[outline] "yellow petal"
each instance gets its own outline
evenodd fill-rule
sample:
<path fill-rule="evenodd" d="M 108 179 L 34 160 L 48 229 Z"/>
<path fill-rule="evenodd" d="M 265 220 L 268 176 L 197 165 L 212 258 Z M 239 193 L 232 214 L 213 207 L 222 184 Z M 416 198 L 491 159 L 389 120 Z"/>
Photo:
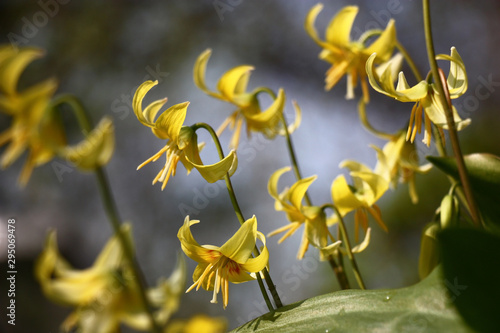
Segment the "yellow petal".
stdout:
<path fill-rule="evenodd" d="M 259 131 L 265 133 L 269 133 L 276 134 L 279 130 L 279 125 L 281 122 L 281 115 L 283 112 L 285 100 L 285 94 L 283 89 L 279 89 L 278 95 L 269 108 L 262 112 L 252 115 L 245 115 L 247 122 L 247 126 L 251 129 L 255 131 Z"/>
<path fill-rule="evenodd" d="M 317 176 L 312 176 L 310 177 L 301 179 L 291 186 L 289 191 L 288 194 L 288 198 L 292 205 L 298 209 L 302 208 L 302 201 L 306 193 L 308 188 L 317 178 Z"/>
<path fill-rule="evenodd" d="M 207 63 L 211 55 L 211 49 L 207 49 L 199 55 L 195 63 L 193 72 L 195 85 L 204 92 L 211 96 L 216 98 L 220 98 L 220 95 L 209 90 L 206 85 L 205 80 L 205 76 Z"/>
<path fill-rule="evenodd" d="M 114 150 L 114 145 L 115 141 L 114 136 L 114 129 L 112 121 L 110 117 L 104 117 L 92 131 L 88 135 L 85 140 L 76 145 L 63 148 L 60 153 L 62 157 L 73 163 L 79 168 L 83 170 L 93 170 L 99 167 L 106 165 L 110 160 Z"/>
<path fill-rule="evenodd" d="M 296 129 L 300 126 L 302 118 L 302 113 L 301 109 L 296 101 L 292 101 L 293 106 L 295 111 L 295 119 L 294 123 L 288 126 L 288 133 L 290 134 L 294 133 Z M 284 136 L 284 132 L 283 134 L 279 133 Z"/>
<path fill-rule="evenodd" d="M 371 172 L 351 172 L 351 175 L 360 179 L 366 184 L 367 184 L 372 191 L 368 191 L 365 186 L 363 195 L 364 197 L 364 201 L 367 206 L 372 206 L 388 189 L 389 185 L 388 181 L 381 176 L 370 171 Z"/>
<path fill-rule="evenodd" d="M 344 176 L 340 175 L 335 178 L 332 184 L 331 189 L 331 193 L 332 199 L 334 203 L 337 207 L 341 215 L 344 216 L 351 211 L 358 208 L 364 205 L 356 197 L 351 190 Z"/>
<path fill-rule="evenodd" d="M 17 50 L 13 47 L 7 46 L 2 52 L 6 57 L 0 63 L 0 89 L 4 94 L 11 95 L 16 94 L 17 86 L 19 78 L 26 67 L 35 59 L 42 57 L 45 51 L 36 48 L 28 47 Z"/>
<path fill-rule="evenodd" d="M 220 247 L 220 252 L 226 257 L 240 264 L 246 263 L 250 256 L 255 246 L 257 234 L 257 220 L 254 214 L 254 216 L 243 223 L 239 229 L 224 245 Z"/>
<path fill-rule="evenodd" d="M 365 54 L 370 55 L 377 52 L 377 57 L 375 60 L 378 62 L 384 62 L 389 60 L 393 53 L 396 41 L 396 36 L 395 21 L 392 19 L 390 19 L 384 32 L 368 47 L 364 51 Z"/>
<path fill-rule="evenodd" d="M 197 164 L 189 160 L 190 164 L 198 170 L 200 174 L 207 182 L 212 183 L 224 178 L 228 173 L 230 177 L 236 171 L 238 163 L 237 155 L 235 150 L 231 150 L 229 154 L 222 160 L 214 164 L 208 165 Z"/>
<path fill-rule="evenodd" d="M 283 174 L 291 170 L 291 167 L 286 167 L 279 169 L 272 174 L 268 182 L 268 191 L 271 196 L 272 197 L 276 200 L 281 201 L 277 188 L 279 179 Z"/>
<path fill-rule="evenodd" d="M 152 88 L 158 84 L 158 81 L 152 81 L 148 80 L 141 84 L 137 89 L 134 95 L 132 104 L 134 112 L 139 121 L 144 125 L 150 127 L 154 126 L 153 122 L 148 120 L 144 115 L 142 106 L 143 100 L 145 96 Z M 159 100 L 154 103 L 161 103 Z M 160 100 L 163 101 L 166 103 L 166 100 Z M 150 111 L 147 113 L 154 113 Z M 157 109 L 155 113 L 158 111 Z"/>
<path fill-rule="evenodd" d="M 183 226 L 179 230 L 177 236 L 179 238 L 183 252 L 190 258 L 194 260 L 199 263 L 212 263 L 216 261 L 221 255 L 219 251 L 214 248 L 208 249 L 199 245 L 193 237 L 189 226 L 199 223 L 199 220 L 190 220 L 188 215 L 186 217 Z"/>
<path fill-rule="evenodd" d="M 233 101 L 236 94 L 240 94 L 242 90 L 246 89 L 246 84 L 248 81 L 249 72 L 254 69 L 254 66 L 242 65 L 229 70 L 221 77 L 217 85 L 217 90 L 229 101 Z"/>
<path fill-rule="evenodd" d="M 364 240 L 359 244 L 353 247 L 351 251 L 353 252 L 351 253 L 359 253 L 365 250 L 368 246 L 370 242 L 371 236 L 371 228 L 368 228 L 366 232 Z"/>
<path fill-rule="evenodd" d="M 269 255 L 268 249 L 267 249 L 265 236 L 260 232 L 257 231 L 257 237 L 261 240 L 264 245 L 262 249 L 261 247 L 261 252 L 258 256 L 254 258 L 250 258 L 243 264 L 241 264 L 241 266 L 245 271 L 253 273 L 258 272 L 262 270 L 268 265 Z"/>
<path fill-rule="evenodd" d="M 342 47 L 346 47 L 350 42 L 350 35 L 353 23 L 358 12 L 358 6 L 346 6 L 339 11 L 334 17 L 329 24 L 326 30 L 326 41 L 337 46 Z"/>
<path fill-rule="evenodd" d="M 437 55 L 436 58 L 438 60 L 446 60 L 450 61 L 450 69 L 447 80 L 448 87 L 451 99 L 457 98 L 465 93 L 468 87 L 468 80 L 464 63 L 458 52 L 455 47 L 451 48 L 450 56 L 443 54 Z"/>
<path fill-rule="evenodd" d="M 178 144 L 179 135 L 187 113 L 187 109 L 190 103 L 188 102 L 178 104 L 174 105 L 166 110 L 158 117 L 152 130 L 155 135 L 161 139 L 169 139 Z"/>
<path fill-rule="evenodd" d="M 317 4 L 311 8 L 306 17 L 304 27 L 306 31 L 309 35 L 315 42 L 321 46 L 325 43 L 321 40 L 320 40 L 317 32 L 314 26 L 315 21 L 317 16 L 319 13 L 323 8 L 323 4 L 319 3 Z"/>

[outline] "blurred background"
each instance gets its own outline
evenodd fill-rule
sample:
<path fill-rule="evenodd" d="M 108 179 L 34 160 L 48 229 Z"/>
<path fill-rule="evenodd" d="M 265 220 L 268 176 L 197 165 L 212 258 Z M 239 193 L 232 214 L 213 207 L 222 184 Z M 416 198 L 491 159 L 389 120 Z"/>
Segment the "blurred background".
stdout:
<path fill-rule="evenodd" d="M 228 69 L 241 64 L 255 65 L 249 87 L 267 86 L 276 91 L 282 86 L 287 93 L 286 114 L 289 121 L 293 120 L 292 100 L 296 100 L 303 110 L 303 121 L 293 138 L 303 176 L 318 175 L 318 180 L 309 188 L 312 201 L 318 205 L 331 201 L 330 184 L 336 176 L 346 171 L 337 167 L 343 159 L 354 159 L 374 168 L 377 156 L 369 143 L 381 146 L 385 143 L 367 132 L 358 121 L 357 100 L 345 101 L 346 82 L 344 77 L 331 92 L 324 92 L 324 74 L 330 65 L 318 59 L 319 48 L 303 30 L 304 17 L 316 1 L 209 0 L 205 1 L 38 1 L 2 0 L 0 4 L 0 42 L 36 46 L 46 50 L 46 56 L 30 65 L 21 78 L 20 86 L 25 87 L 49 77 L 59 80 L 58 94 L 71 93 L 79 97 L 91 113 L 95 123 L 106 114 L 114 119 L 116 135 L 116 152 L 106 169 L 123 219 L 132 223 L 138 258 L 150 285 L 172 272 L 180 245 L 176 235 L 186 214 L 203 222 L 192 229 L 195 237 L 202 244 L 222 245 L 239 227 L 223 183 L 207 184 L 196 171 L 187 176 L 182 165 L 164 190 L 150 184 L 163 162 L 150 163 L 138 172 L 135 168 L 165 145 L 136 120 L 130 103 L 135 90 L 145 79 L 159 80 L 159 85 L 147 95 L 147 102 L 168 96 L 168 106 L 185 101 L 191 102 L 185 124 L 204 121 L 216 128 L 233 110 L 232 106 L 209 97 L 194 86 L 192 69 L 197 56 L 208 47 L 214 51 L 207 67 L 207 84 L 214 90 L 218 78 Z M 92 174 L 83 174 L 61 159 L 37 168 L 26 188 L 21 189 L 16 182 L 25 157 L 0 174 L 0 259 L 3 277 L 6 273 L 6 220 L 16 218 L 16 256 L 18 271 L 16 283 L 16 332 L 55 332 L 71 310 L 54 304 L 43 297 L 33 274 L 33 263 L 40 252 L 48 229 L 57 229 L 59 246 L 64 256 L 77 268 L 89 267 L 112 233 L 101 203 L 95 178 Z M 454 103 L 463 118 L 472 117 L 472 124 L 461 133 L 462 151 L 500 153 L 499 106 L 500 72 L 498 57 L 500 41 L 500 1 L 486 0 L 476 3 L 462 0 L 432 2 L 432 9 L 436 52 L 449 54 L 450 47 L 455 46 L 465 62 L 469 79 L 469 90 Z M 448 187 L 447 179 L 435 169 L 428 174 L 416 176 L 420 203 L 411 205 L 406 184 L 387 193 L 379 203 L 389 230 L 387 234 L 374 224 L 372 241 L 368 249 L 357 257 L 368 288 L 399 288 L 419 281 L 417 267 L 422 227 L 430 221 Z M 233 178 L 233 184 L 245 217 L 257 216 L 260 231 L 265 234 L 287 223 L 284 213 L 274 211 L 274 203 L 267 192 L 267 179 L 277 169 L 290 164 L 282 136 L 271 141 L 253 133 L 250 139 L 242 136 L 239 152 L 239 171 Z M 398 38 L 414 58 L 424 75 L 428 70 L 420 2 L 408 0 L 382 1 L 327 1 L 315 25 L 322 36 L 331 17 L 345 5 L 360 5 L 360 10 L 353 27 L 353 39 L 367 29 L 383 29 L 390 18 L 395 18 Z M 295 259 L 302 233 L 301 229 L 278 247 L 276 238 L 268 238 L 271 274 L 285 304 L 340 289 L 328 263 L 318 262 L 318 252 L 311 248 L 302 262 Z M 175 318 L 186 318 L 198 313 L 226 317 L 231 329 L 267 312 L 256 282 L 229 286 L 229 307 L 224 311 L 221 304 L 210 304 L 211 293 L 202 290 L 184 295 Z M 412 105 L 397 103 L 372 91 L 367 115 L 375 127 L 391 132 L 406 126 Z M 201 157 L 208 163 L 216 161 L 216 152 L 209 137 L 201 131 L 200 138 L 208 143 Z M 0 280 L 1 308 L 5 310 L 7 285 L 5 277 Z M 438 153 L 421 145 L 421 135 L 417 137 L 420 156 Z M 280 189 L 295 182 L 291 173 L 281 178 Z M 81 138 L 78 128 L 71 124 L 70 138 L 75 142 Z M 0 132 L 9 126 L 9 119 L 0 114 Z M 196 263 L 188 259 L 188 287 Z M 221 139 L 227 151 L 230 132 L 225 132 Z M 3 314 L 0 327 L 10 330 Z M 64 174 L 57 171 L 61 164 L 66 166 Z M 271 101 L 263 99 L 264 107 Z"/>

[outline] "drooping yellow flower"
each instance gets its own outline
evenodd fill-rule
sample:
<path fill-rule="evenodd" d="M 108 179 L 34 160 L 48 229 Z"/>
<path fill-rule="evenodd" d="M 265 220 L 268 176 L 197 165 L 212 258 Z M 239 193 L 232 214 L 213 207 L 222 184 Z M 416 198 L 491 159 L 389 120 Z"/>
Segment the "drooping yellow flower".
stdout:
<path fill-rule="evenodd" d="M 256 278 L 254 273 L 260 272 L 267 266 L 269 255 L 266 245 L 265 237 L 262 233 L 257 231 L 257 220 L 254 216 L 243 223 L 240 228 L 225 244 L 220 247 L 209 245 L 204 245 L 200 246 L 193 237 L 189 226 L 200 222 L 196 220 L 190 220 L 188 215 L 177 235 L 180 241 L 182 249 L 186 255 L 199 263 L 193 274 L 194 284 L 188 288 L 186 292 L 190 291 L 196 287 L 196 291 L 201 287 L 208 291 L 213 290 L 213 297 L 210 303 L 217 303 L 217 294 L 222 290 L 223 307 L 226 308 L 228 303 L 228 288 L 229 282 L 236 283 L 240 283 L 253 280 Z M 254 248 L 258 237 L 264 245 L 259 255 L 254 258 L 250 257 Z"/>
<path fill-rule="evenodd" d="M 43 252 L 37 260 L 35 266 L 35 275 L 41 285 L 43 293 L 50 299 L 61 304 L 75 307 L 75 311 L 69 315 L 62 325 L 62 330 L 68 332 L 76 330 L 83 333 L 106 332 L 117 332 L 121 321 L 138 330 L 147 330 L 151 328 L 149 319 L 140 300 L 139 293 L 128 266 L 125 262 L 123 252 L 116 236 L 111 238 L 97 258 L 92 267 L 82 270 L 74 269 L 60 254 L 57 245 L 55 231 L 49 233 Z M 172 313 L 177 310 L 180 297 L 184 288 L 185 278 L 185 263 L 180 256 L 177 266 L 169 279 L 160 282 L 158 286 L 147 291 L 147 295 L 152 305 L 157 309 L 154 314 L 155 318 L 159 324 L 164 325 Z M 131 242 L 130 225 L 123 225 L 122 230 Z"/>
<path fill-rule="evenodd" d="M 232 104 L 236 106 L 237 110 L 230 115 L 217 130 L 218 136 L 229 126 L 234 132 L 230 144 L 230 148 L 237 149 L 243 122 L 246 122 L 247 136 L 252 132 L 261 132 L 268 138 L 272 139 L 278 134 L 282 134 L 284 130 L 281 119 L 285 102 L 285 94 L 283 89 L 279 90 L 277 96 L 273 97 L 269 89 L 263 87 L 257 88 L 251 92 L 246 91 L 251 71 L 255 68 L 247 65 L 238 66 L 227 71 L 219 80 L 217 86 L 217 92 L 212 91 L 207 88 L 205 81 L 206 66 L 211 54 L 211 50 L 207 49 L 198 57 L 194 67 L 194 81 L 197 87 L 207 94 L 218 99 Z M 266 110 L 262 111 L 258 97 L 259 94 L 264 92 L 270 94 L 274 101 Z M 289 126 L 289 131 L 292 132 L 300 125 L 300 109 L 294 104 L 297 115 L 295 123 Z"/>
<path fill-rule="evenodd" d="M 231 176 L 235 171 L 237 166 L 237 159 L 235 151 L 231 151 L 223 160 L 211 165 L 203 165 L 199 154 L 199 150 L 196 133 L 191 127 L 183 126 L 189 102 L 180 103 L 173 106 L 164 111 L 155 121 L 154 119 L 161 108 L 166 102 L 166 98 L 154 102 L 150 104 L 144 109 L 142 107 L 143 100 L 148 91 L 158 83 L 158 81 L 145 81 L 137 90 L 133 99 L 133 107 L 135 114 L 140 122 L 144 125 L 151 128 L 152 132 L 159 138 L 167 141 L 166 145 L 153 156 L 138 166 L 137 170 L 152 161 L 155 162 L 164 154 L 166 155 L 166 162 L 164 166 L 153 181 L 153 185 L 158 181 L 163 182 L 162 189 L 164 189 L 171 175 L 175 175 L 178 162 L 182 162 L 189 174 L 193 167 L 197 169 L 206 181 L 212 183 L 222 178 L 229 172 Z"/>
<path fill-rule="evenodd" d="M 165 330 L 165 333 L 225 333 L 227 329 L 227 322 L 225 318 L 221 317 L 210 317 L 206 315 L 200 315 L 196 315 L 187 320 L 182 320 L 176 319 L 171 321 Z"/>
<path fill-rule="evenodd" d="M 329 231 L 327 225 L 327 219 L 325 214 L 320 207 L 312 206 L 304 206 L 302 202 L 309 186 L 314 182 L 317 176 L 305 178 L 298 181 L 290 187 L 279 193 L 277 189 L 279 178 L 286 172 L 290 171 L 290 167 L 285 167 L 274 172 L 268 183 L 268 192 L 275 200 L 275 209 L 278 211 L 284 211 L 291 223 L 268 234 L 268 238 L 279 233 L 286 232 L 277 243 L 279 244 L 294 233 L 301 225 L 305 224 L 305 229 L 297 256 L 299 260 L 303 258 L 310 244 L 316 247 L 320 250 L 320 259 L 324 260 L 340 245 L 340 241 L 336 241 Z M 329 238 L 332 243 L 328 244 Z"/>
<path fill-rule="evenodd" d="M 415 205 L 418 201 L 418 197 L 415 184 L 415 173 L 425 173 L 429 171 L 432 166 L 430 163 L 423 165 L 419 165 L 417 152 L 413 143 L 406 141 L 406 133 L 400 131 L 400 134 L 396 136 L 391 140 L 381 149 L 375 146 L 371 146 L 377 151 L 378 161 L 374 171 L 377 174 L 382 176 L 395 188 L 398 182 L 408 183 L 409 189 L 409 193 L 411 200 Z"/>
<path fill-rule="evenodd" d="M 29 150 L 29 155 L 19 177 L 19 182 L 23 187 L 27 183 L 34 168 L 47 162 L 53 158 L 55 154 L 54 148 L 65 144 L 65 136 L 62 128 L 56 117 L 48 109 L 50 101 L 57 87 L 55 80 L 49 79 L 28 88 L 21 92 L 16 91 L 20 75 L 31 61 L 44 55 L 41 50 L 33 48 L 24 48 L 16 49 L 10 46 L 1 46 L 0 51 L 0 111 L 11 116 L 11 126 L 0 134 L 0 147 L 10 142 L 1 157 L 0 162 L 1 168 L 6 168 L 16 161 L 24 151 Z"/>
<path fill-rule="evenodd" d="M 350 175 L 353 181 L 353 185 L 348 184 L 344 175 L 337 176 L 333 182 L 331 188 L 332 199 L 339 211 L 340 215 L 344 216 L 350 212 L 355 210 L 355 237 L 357 242 L 359 235 L 359 226 L 361 225 L 365 232 L 368 230 L 368 213 L 373 216 L 375 220 L 383 230 L 387 231 L 387 227 L 383 221 L 379 207 L 375 204 L 378 200 L 387 190 L 389 186 L 389 182 L 383 177 L 375 173 L 368 167 L 360 163 L 353 161 L 345 161 L 340 164 L 340 168 L 347 167 L 350 171 Z"/>
<path fill-rule="evenodd" d="M 109 162 L 113 153 L 115 140 L 114 137 L 114 129 L 112 121 L 110 117 L 104 117 L 97 125 L 87 136 L 85 139 L 76 145 L 63 147 L 57 154 L 73 163 L 79 168 L 83 170 L 92 170 L 105 165 Z"/>
<path fill-rule="evenodd" d="M 366 77 L 365 64 L 369 56 L 376 52 L 377 56 L 375 60 L 378 64 L 388 61 L 393 53 L 396 42 L 396 33 L 394 19 L 389 21 L 386 28 L 379 37 L 368 46 L 365 45 L 366 41 L 366 36 L 372 35 L 372 31 L 367 31 L 356 41 L 352 41 L 350 37 L 353 23 L 358 12 L 358 6 L 348 6 L 343 8 L 330 22 L 326 30 L 325 40 L 320 39 L 314 25 L 317 16 L 324 6 L 321 4 L 316 4 L 309 12 L 305 21 L 305 30 L 316 43 L 323 48 L 322 52 L 319 54 L 319 58 L 332 64 L 332 67 L 327 71 L 325 82 L 326 82 L 325 89 L 330 90 L 343 76 L 347 74 L 347 91 L 346 98 L 350 99 L 354 98 L 354 89 L 360 80 L 362 89 L 364 102 L 368 104 L 369 98 L 368 85 L 366 81 Z"/>
<path fill-rule="evenodd" d="M 445 112 L 445 108 L 442 104 L 438 94 L 434 87 L 434 83 L 429 83 L 423 80 L 412 87 L 410 87 L 403 72 L 400 72 L 398 82 L 396 88 L 394 85 L 393 73 L 391 68 L 387 67 L 381 75 L 374 69 L 374 60 L 379 57 L 373 53 L 366 63 L 366 70 L 371 86 L 377 91 L 402 102 L 415 102 L 410 117 L 406 140 L 414 141 L 416 134 L 421 132 L 422 124 L 422 114 L 424 119 L 425 132 L 423 142 L 430 147 L 431 137 L 431 122 L 437 126 L 444 129 L 448 129 Z M 464 64 L 459 54 L 454 47 L 452 47 L 450 56 L 442 54 L 437 56 L 436 59 L 441 60 L 446 60 L 450 62 L 450 69 L 447 80 L 447 88 L 452 99 L 458 98 L 467 91 L 468 82 Z M 470 123 L 470 119 L 462 120 L 458 114 L 456 108 L 452 107 L 454 120 L 456 124 L 457 130 L 463 129 Z"/>

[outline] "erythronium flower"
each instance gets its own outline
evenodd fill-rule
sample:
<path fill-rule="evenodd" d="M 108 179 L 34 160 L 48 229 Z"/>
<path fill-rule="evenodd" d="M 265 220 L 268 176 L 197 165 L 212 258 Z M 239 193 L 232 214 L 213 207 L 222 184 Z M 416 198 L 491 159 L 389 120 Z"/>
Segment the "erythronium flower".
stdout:
<path fill-rule="evenodd" d="M 155 121 L 154 119 L 161 108 L 166 102 L 166 98 L 155 101 L 143 109 L 142 104 L 144 98 L 148 91 L 158 83 L 158 81 L 145 81 L 137 90 L 133 99 L 133 107 L 135 114 L 140 122 L 144 125 L 151 128 L 153 133 L 159 138 L 167 141 L 166 145 L 157 153 L 140 165 L 137 169 L 141 168 L 146 164 L 152 161 L 155 162 L 164 154 L 166 155 L 166 162 L 164 166 L 160 171 L 153 181 L 153 185 L 158 181 L 163 182 L 162 189 L 164 189 L 171 175 L 174 176 L 176 172 L 177 163 L 181 161 L 189 174 L 193 167 L 197 169 L 206 181 L 212 183 L 223 178 L 228 172 L 231 176 L 235 171 L 237 166 L 237 159 L 235 151 L 231 151 L 223 160 L 211 165 L 203 165 L 199 154 L 199 150 L 196 133 L 191 127 L 183 126 L 189 102 L 180 103 L 173 106 L 164 111 Z"/>
<path fill-rule="evenodd" d="M 278 193 L 277 187 L 280 176 L 291 169 L 286 167 L 275 171 L 268 182 L 268 189 L 269 193 L 275 200 L 275 209 L 286 213 L 289 224 L 268 234 L 268 238 L 279 233 L 286 232 L 277 243 L 280 243 L 293 234 L 303 224 L 305 224 L 305 229 L 297 256 L 299 260 L 303 258 L 310 244 L 320 249 L 320 259 L 324 260 L 340 245 L 340 241 L 335 241 L 327 227 L 327 219 L 325 214 L 320 207 L 312 206 L 303 206 L 302 202 L 306 193 L 308 188 L 317 177 L 313 176 L 299 180 L 289 188 L 285 188 L 283 192 Z M 328 239 L 332 240 L 332 244 L 328 244 Z"/>
<path fill-rule="evenodd" d="M 164 333 L 223 333 L 227 331 L 227 322 L 225 318 L 221 317 L 211 317 L 204 315 L 199 314 L 192 317 L 187 320 L 182 320 L 176 319 L 171 321 L 167 327 Z"/>
<path fill-rule="evenodd" d="M 374 69 L 374 61 L 378 55 L 372 54 L 366 63 L 366 70 L 371 86 L 377 91 L 402 102 L 415 102 L 411 114 L 407 133 L 406 140 L 414 141 L 417 132 L 420 133 L 422 126 L 422 113 L 424 118 L 425 132 L 423 142 L 430 147 L 431 135 L 431 122 L 437 126 L 444 129 L 448 129 L 445 112 L 445 108 L 442 104 L 437 91 L 434 88 L 434 83 L 429 83 L 423 80 L 412 87 L 410 87 L 403 72 L 400 72 L 398 82 L 396 87 L 394 86 L 393 71 L 390 66 L 381 74 Z M 450 69 L 447 81 L 447 88 L 450 94 L 450 98 L 454 99 L 459 97 L 467 90 L 468 82 L 465 67 L 460 56 L 454 47 L 451 47 L 451 56 L 445 55 L 439 55 L 435 58 L 439 60 L 446 60 L 450 62 Z M 454 120 L 456 124 L 457 130 L 463 129 L 470 123 L 470 119 L 462 120 L 458 114 L 456 108 L 452 107 Z"/>
<path fill-rule="evenodd" d="M 236 283 L 240 283 L 253 280 L 255 279 L 255 273 L 259 272 L 267 266 L 269 255 L 266 245 L 265 237 L 262 233 L 257 231 L 257 220 L 254 216 L 243 223 L 240 228 L 225 244 L 220 247 L 209 245 L 199 245 L 193 237 L 190 228 L 192 224 L 200 223 L 196 220 L 190 220 L 188 215 L 177 235 L 180 241 L 182 249 L 186 255 L 199 263 L 193 274 L 194 284 L 185 291 L 188 292 L 196 287 L 196 291 L 201 287 L 208 291 L 213 290 L 213 297 L 210 303 L 217 303 L 217 294 L 222 290 L 223 307 L 226 308 L 228 303 L 228 288 L 229 282 Z M 254 248 L 258 237 L 264 245 L 259 255 L 254 258 L 250 257 Z"/>
<path fill-rule="evenodd" d="M 268 138 L 272 139 L 278 134 L 283 134 L 283 123 L 281 119 L 285 102 L 285 94 L 283 89 L 279 90 L 277 96 L 273 97 L 274 94 L 268 88 L 260 87 L 251 92 L 246 92 L 251 70 L 255 68 L 247 65 L 238 66 L 229 70 L 219 79 L 216 92 L 208 89 L 205 82 L 205 78 L 206 66 L 211 54 L 211 50 L 207 49 L 198 57 L 194 67 L 194 81 L 197 87 L 209 95 L 220 100 L 230 103 L 236 106 L 237 110 L 232 113 L 221 125 L 217 131 L 218 136 L 229 126 L 234 132 L 230 144 L 231 148 L 237 149 L 239 141 L 242 126 L 244 120 L 246 124 L 247 136 L 252 132 L 261 132 Z M 258 97 L 259 94 L 264 92 L 270 94 L 274 100 L 266 110 L 262 111 Z M 293 132 L 300 124 L 300 109 L 294 104 L 297 115 L 295 123 L 289 126 L 289 132 Z"/>
<path fill-rule="evenodd" d="M 60 156 L 72 162 L 79 168 L 83 170 L 93 170 L 107 164 L 111 158 L 114 148 L 114 129 L 112 121 L 110 117 L 104 117 L 86 138 L 75 146 L 68 146 L 64 147 L 58 152 Z"/>
<path fill-rule="evenodd" d="M 122 249 L 116 236 L 112 237 L 105 246 L 91 268 L 80 270 L 74 269 L 59 253 L 56 240 L 56 234 L 53 230 L 48 235 L 44 249 L 35 265 L 35 274 L 45 295 L 55 302 L 77 308 L 62 324 L 63 331 L 68 332 L 76 330 L 83 333 L 106 332 L 119 332 L 120 321 L 138 330 L 151 330 L 150 322 L 139 296 L 139 292 L 130 270 L 125 261 Z M 177 310 L 179 301 L 185 282 L 185 263 L 180 256 L 177 266 L 169 279 L 161 281 L 158 286 L 147 291 L 147 296 L 153 306 L 157 309 L 154 314 L 155 318 L 159 324 L 164 325 L 172 313 Z M 131 243 L 130 225 L 124 225 L 121 232 L 125 233 Z"/>
<path fill-rule="evenodd" d="M 354 89 L 360 80 L 362 89 L 364 102 L 368 104 L 369 98 L 369 93 L 366 78 L 365 64 L 369 56 L 375 52 L 377 53 L 376 63 L 382 63 L 388 61 L 393 53 L 396 42 L 396 33 L 394 19 L 389 21 L 386 28 L 378 38 L 368 46 L 365 45 L 366 40 L 366 36 L 371 35 L 373 31 L 368 31 L 364 34 L 356 41 L 352 41 L 350 38 L 351 31 L 354 20 L 358 12 L 358 6 L 348 6 L 343 8 L 330 22 L 326 30 L 325 40 L 320 39 L 314 25 L 317 16 L 324 6 L 321 4 L 316 4 L 309 12 L 305 21 L 305 29 L 310 36 L 324 50 L 319 54 L 319 58 L 332 64 L 332 67 L 327 71 L 325 82 L 326 82 L 325 89 L 330 90 L 343 76 L 347 74 L 347 91 L 346 98 L 350 99 L 354 98 Z"/>
<path fill-rule="evenodd" d="M 21 92 L 17 92 L 17 86 L 20 76 L 27 65 L 33 60 L 40 57 L 43 53 L 40 49 L 26 48 L 16 49 L 10 46 L 1 46 L 0 51 L 0 111 L 11 116 L 11 126 L 0 134 L 0 146 L 10 143 L 1 156 L 0 162 L 1 168 L 6 168 L 16 161 L 24 151 L 29 150 L 28 158 L 20 174 L 19 182 L 23 187 L 27 183 L 34 168 L 47 162 L 53 158 L 55 154 L 54 147 L 65 144 L 65 137 L 61 126 L 56 117 L 48 109 L 49 103 L 57 87 L 55 80 L 50 79 L 37 84 Z"/>
<path fill-rule="evenodd" d="M 332 200 L 338 209 L 341 216 L 344 216 L 350 212 L 355 210 L 355 237 L 357 241 L 359 237 L 359 226 L 361 225 L 366 232 L 368 228 L 368 213 L 373 216 L 377 223 L 381 226 L 383 230 L 387 231 L 387 228 L 382 219 L 380 209 L 375 203 L 387 190 L 389 186 L 389 182 L 382 176 L 375 173 L 368 167 L 360 163 L 353 161 L 345 161 L 340 164 L 340 167 L 347 167 L 350 171 L 350 175 L 353 181 L 353 185 L 348 184 L 344 175 L 340 175 L 332 182 L 331 190 Z"/>
<path fill-rule="evenodd" d="M 414 144 L 406 141 L 406 132 L 400 132 L 400 134 L 396 136 L 391 140 L 381 149 L 375 146 L 371 146 L 377 151 L 378 161 L 374 171 L 377 174 L 382 176 L 395 188 L 398 182 L 408 183 L 409 189 L 409 193 L 411 200 L 415 205 L 418 201 L 418 196 L 416 192 L 415 181 L 415 173 L 425 173 L 429 171 L 432 166 L 430 163 L 423 165 L 419 165 L 418 160 L 418 155 Z"/>

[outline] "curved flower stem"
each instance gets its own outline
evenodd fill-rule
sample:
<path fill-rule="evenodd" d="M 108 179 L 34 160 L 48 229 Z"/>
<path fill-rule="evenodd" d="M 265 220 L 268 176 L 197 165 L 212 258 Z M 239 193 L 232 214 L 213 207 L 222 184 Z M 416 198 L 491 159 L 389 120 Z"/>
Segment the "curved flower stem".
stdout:
<path fill-rule="evenodd" d="M 481 226 L 481 220 L 472 192 L 462 152 L 459 143 L 457 131 L 453 117 L 451 101 L 447 96 L 442 80 L 443 75 L 438 66 L 435 58 L 435 54 L 433 42 L 429 0 L 423 0 L 423 11 L 425 34 L 428 58 L 433 78 L 434 85 L 437 91 L 438 98 L 441 98 L 441 103 L 444 107 L 452 148 L 454 153 L 460 178 L 471 215 L 473 221 L 476 226 Z"/>
<path fill-rule="evenodd" d="M 287 146 L 294 173 L 297 180 L 301 180 L 302 178 L 300 170 L 298 164 L 294 148 L 288 128 L 288 125 L 284 116 L 281 112 L 281 119 L 283 123 Z M 331 255 L 327 258 L 330 264 L 342 289 L 350 289 L 348 279 L 343 266 L 343 261 L 339 261 L 340 265 L 336 262 L 334 257 Z M 312 206 L 310 198 L 306 190 L 304 197 L 307 205 Z"/>
<path fill-rule="evenodd" d="M 224 178 L 226 183 L 227 190 L 229 194 L 235 213 L 241 225 L 245 222 L 243 214 L 237 200 L 229 175 L 227 173 Z M 202 128 L 208 131 L 212 138 L 216 146 L 221 161 L 225 157 L 218 136 L 211 126 L 205 123 L 196 123 L 190 127 L 195 131 L 199 128 Z M 267 268 L 264 268 L 262 272 L 264 276 L 270 292 L 277 308 L 283 307 L 283 305 Z M 274 309 L 265 288 L 260 274 L 256 274 L 260 289 L 263 296 L 270 311 L 274 313 Z M 256 245 L 254 251 L 258 256 L 260 252 Z"/>
<path fill-rule="evenodd" d="M 322 208 L 329 208 L 333 209 L 337 216 L 339 221 L 339 226 L 342 236 L 342 241 L 345 242 L 347 255 L 351 263 L 355 277 L 360 288 L 365 290 L 366 288 L 364 283 L 354 255 L 352 252 L 350 243 L 345 225 L 342 217 L 338 209 L 335 205 L 331 204 L 327 204 L 322 206 Z"/>
<path fill-rule="evenodd" d="M 375 129 L 368 120 L 366 113 L 366 104 L 364 100 L 362 99 L 361 98 L 358 104 L 358 109 L 359 117 L 362 123 L 366 128 L 367 130 L 376 136 L 383 139 L 390 140 L 395 139 L 393 138 L 397 135 L 388 133 Z"/>
<path fill-rule="evenodd" d="M 401 53 L 408 64 L 411 70 L 417 81 L 422 81 L 422 77 L 417 67 L 412 58 L 407 51 L 403 46 L 397 39 L 396 42 L 396 47 Z"/>
<path fill-rule="evenodd" d="M 113 198 L 108 180 L 103 167 L 97 167 L 95 172 L 98 182 L 99 190 L 101 194 L 101 198 L 109 221 L 115 234 L 118 238 L 126 259 L 132 270 L 134 280 L 137 285 L 141 301 L 151 324 L 151 331 L 157 333 L 161 333 L 161 329 L 154 317 L 152 307 L 145 292 L 146 284 L 139 265 L 134 255 L 131 245 L 124 234 L 121 230 L 121 222 L 115 202 Z M 74 95 L 63 95 L 54 101 L 52 106 L 55 107 L 65 103 L 71 106 L 76 116 L 81 129 L 88 134 L 92 129 L 92 125 L 90 117 L 80 101 Z"/>

